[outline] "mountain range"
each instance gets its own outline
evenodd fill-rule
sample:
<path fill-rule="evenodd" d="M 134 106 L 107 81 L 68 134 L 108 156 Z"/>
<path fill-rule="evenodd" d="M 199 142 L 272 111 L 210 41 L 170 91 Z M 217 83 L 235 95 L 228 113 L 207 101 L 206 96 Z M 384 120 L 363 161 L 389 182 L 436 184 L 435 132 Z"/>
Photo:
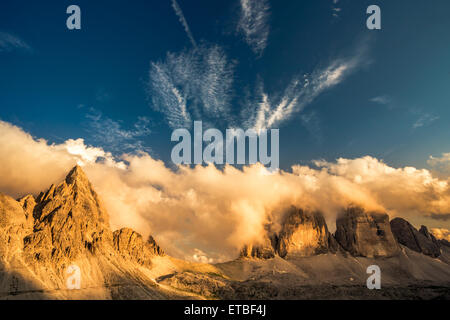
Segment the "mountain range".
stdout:
<path fill-rule="evenodd" d="M 36 196 L 29 195 L 16 200 L 0 193 L 0 299 L 450 299 L 450 243 L 445 240 L 437 240 L 424 225 L 418 230 L 406 220 L 398 217 L 391 220 L 387 213 L 367 211 L 354 205 L 341 210 L 336 221 L 336 231 L 331 233 L 321 212 L 287 205 L 281 223 L 267 223 L 262 242 L 245 245 L 235 260 L 217 264 L 195 263 L 177 259 L 166 254 L 151 235 L 147 240 L 132 229 L 111 230 L 107 211 L 81 167 L 75 166 L 63 181 Z M 381 271 L 381 290 L 369 290 L 366 285 L 367 266 L 378 265 Z M 81 281 L 79 290 L 67 286 L 69 266 L 79 267 Z"/>

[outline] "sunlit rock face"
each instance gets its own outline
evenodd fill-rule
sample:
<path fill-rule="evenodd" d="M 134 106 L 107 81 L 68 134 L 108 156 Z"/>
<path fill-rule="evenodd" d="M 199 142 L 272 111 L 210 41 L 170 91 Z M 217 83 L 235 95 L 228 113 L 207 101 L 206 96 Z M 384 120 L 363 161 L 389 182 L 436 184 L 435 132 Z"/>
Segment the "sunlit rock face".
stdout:
<path fill-rule="evenodd" d="M 2 265 L 11 261 L 16 260 L 17 255 L 21 253 L 23 245 L 23 237 L 32 230 L 31 227 L 27 221 L 26 215 L 19 202 L 8 196 L 0 194 L 0 270 Z"/>
<path fill-rule="evenodd" d="M 270 259 L 275 257 L 276 253 L 271 239 L 270 240 L 268 236 L 263 239 L 263 243 L 255 244 L 251 245 L 244 245 L 240 253 L 240 257 L 256 258 L 261 259 Z"/>
<path fill-rule="evenodd" d="M 337 245 L 333 237 L 329 232 L 323 215 L 317 211 L 312 212 L 293 207 L 290 208 L 283 224 L 282 229 L 278 236 L 277 245 L 277 252 L 281 257 L 285 257 L 289 255 L 304 256 L 309 256 L 329 252 L 336 252 L 337 248 Z"/>
<path fill-rule="evenodd" d="M 151 258 L 155 255 L 162 255 L 164 254 L 162 250 L 156 243 L 150 235 L 149 241 L 144 242 L 142 236 L 138 233 L 129 228 L 122 228 L 122 229 L 115 231 L 113 235 L 114 248 L 121 254 L 123 258 L 132 260 L 142 265 L 147 266 L 151 266 Z"/>
<path fill-rule="evenodd" d="M 377 259 L 350 258 L 329 232 L 322 213 L 293 207 L 276 216 L 277 220 L 266 225 L 265 238 L 259 243 L 243 247 L 241 254 L 242 259 L 214 265 L 201 263 L 192 263 L 166 256 L 151 235 L 146 242 L 141 235 L 127 227 L 113 232 L 109 229 L 107 212 L 80 167 L 75 167 L 63 182 L 40 194 L 36 199 L 31 195 L 16 200 L 0 194 L 0 299 L 164 299 L 201 298 L 246 299 L 305 298 L 305 294 L 312 298 L 333 298 L 343 293 L 332 289 L 354 282 L 357 296 L 368 297 L 360 284 L 365 282 L 367 275 L 363 264 L 368 261 L 378 265 Z M 448 292 L 450 249 L 442 244 L 439 259 L 416 253 L 403 247 L 399 254 L 401 258 L 383 259 L 383 277 L 405 288 L 404 295 L 394 290 L 393 297 L 409 297 L 410 284 L 427 281 L 427 289 L 432 283 L 437 285 L 436 297 L 442 297 L 443 289 Z M 367 213 L 356 207 L 344 211 L 338 226 L 337 236 L 345 248 L 355 255 L 372 256 L 385 256 L 394 251 L 397 244 L 392 242 L 387 216 L 383 214 Z M 422 253 L 434 252 L 426 245 L 440 243 L 423 226 L 420 231 L 414 230 L 412 238 Z M 69 290 L 67 279 L 72 266 L 79 269 L 80 289 Z M 411 228 L 400 220 L 401 231 L 407 235 Z M 412 294 L 415 299 L 422 288 L 414 288 Z M 323 287 L 323 282 L 330 282 L 330 286 Z M 423 297 L 431 297 L 425 291 Z"/>
<path fill-rule="evenodd" d="M 393 235 L 389 221 L 389 217 L 386 213 L 372 212 L 367 212 L 363 209 L 359 207 L 349 207 L 341 213 L 336 222 L 336 230 L 335 237 L 339 244 L 347 251 L 354 256 L 373 257 L 386 257 L 393 256 L 399 253 L 399 247 Z"/>
<path fill-rule="evenodd" d="M 33 260 L 63 264 L 72 261 L 85 254 L 102 254 L 110 256 L 114 254 L 114 250 L 119 252 L 122 256 L 143 265 L 150 266 L 150 256 L 164 254 L 151 236 L 148 242 L 144 242 L 141 235 L 130 229 L 125 228 L 112 233 L 109 227 L 109 217 L 98 196 L 85 174 L 80 167 L 76 166 L 70 172 L 64 181 L 57 186 L 52 185 L 46 192 L 39 195 L 35 201 L 30 195 L 18 201 L 23 207 L 26 222 L 31 214 L 34 219 L 33 231 L 24 238 L 24 251 L 28 260 Z"/>
<path fill-rule="evenodd" d="M 424 226 L 421 227 L 420 231 L 419 231 L 407 221 L 401 218 L 395 218 L 390 222 L 393 233 L 399 243 L 417 252 L 422 253 L 429 256 L 436 257 L 440 256 L 441 252 L 440 248 L 440 244 L 434 236 L 429 233 L 427 228 Z"/>
<path fill-rule="evenodd" d="M 244 246 L 241 252 L 241 257 L 250 257 L 264 259 L 269 259 L 278 255 L 283 258 L 288 258 L 294 256 L 301 257 L 310 256 L 322 253 L 331 252 L 337 252 L 338 246 L 335 240 L 328 230 L 324 217 L 320 212 L 305 210 L 291 206 L 285 213 L 284 218 L 281 224 L 280 232 L 270 231 L 274 229 L 271 225 L 266 228 L 267 232 L 262 242 L 257 244 Z"/>
<path fill-rule="evenodd" d="M 0 194 L 0 297 L 20 296 L 26 298 L 87 298 L 100 299 L 123 298 L 165 298 L 167 294 L 154 287 L 154 280 L 145 275 L 146 270 L 150 270 L 152 266 L 151 259 L 164 254 L 153 238 L 149 237 L 148 241 L 144 242 L 142 236 L 130 229 L 122 229 L 113 233 L 110 229 L 107 213 L 88 179 L 79 166 L 72 169 L 64 180 L 56 186 L 52 185 L 47 191 L 40 194 L 36 199 L 31 195 L 15 200 L 11 197 Z M 80 270 L 81 290 L 66 290 L 67 270 L 73 264 Z"/>
<path fill-rule="evenodd" d="M 109 228 L 108 215 L 95 191 L 82 170 L 77 166 L 71 170 L 64 181 L 57 186 L 52 185 L 46 192 L 39 195 L 36 200 L 36 204 L 33 209 L 34 225 L 34 232 L 24 239 L 25 246 L 24 250 L 29 259 L 57 262 L 62 262 L 75 259 L 85 251 L 94 252 L 98 250 L 108 250 L 112 245 L 112 234 Z M 30 201 L 24 200 L 24 206 L 26 212 Z"/>
<path fill-rule="evenodd" d="M 32 227 L 34 222 L 33 215 L 34 209 L 36 205 L 36 203 L 35 199 L 32 195 L 28 195 L 18 200 L 18 201 L 21 205 L 25 213 L 26 218 L 27 220 L 27 224 Z"/>

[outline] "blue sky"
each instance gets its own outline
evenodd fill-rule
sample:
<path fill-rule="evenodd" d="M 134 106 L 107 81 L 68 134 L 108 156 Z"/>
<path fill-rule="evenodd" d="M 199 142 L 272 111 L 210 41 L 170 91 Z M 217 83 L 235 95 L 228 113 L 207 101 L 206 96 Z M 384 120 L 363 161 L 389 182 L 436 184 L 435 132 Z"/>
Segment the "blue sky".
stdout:
<path fill-rule="evenodd" d="M 296 163 L 307 163 L 314 159 L 354 158 L 369 155 L 386 161 L 388 165 L 426 167 L 430 155 L 437 156 L 450 151 L 450 79 L 449 2 L 445 0 L 423 1 L 355 1 L 346 0 L 294 1 L 170 1 L 4 1 L 0 2 L 0 119 L 19 126 L 36 137 L 59 143 L 70 138 L 84 138 L 87 144 L 98 146 L 117 154 L 142 150 L 170 163 L 171 133 L 175 127 L 190 126 L 192 120 L 203 120 L 207 125 L 223 129 L 230 127 L 263 127 L 280 129 L 280 166 L 285 169 Z M 378 3 L 382 13 L 382 31 L 366 29 L 366 7 Z M 73 3 L 81 7 L 81 30 L 68 30 L 66 8 Z"/>

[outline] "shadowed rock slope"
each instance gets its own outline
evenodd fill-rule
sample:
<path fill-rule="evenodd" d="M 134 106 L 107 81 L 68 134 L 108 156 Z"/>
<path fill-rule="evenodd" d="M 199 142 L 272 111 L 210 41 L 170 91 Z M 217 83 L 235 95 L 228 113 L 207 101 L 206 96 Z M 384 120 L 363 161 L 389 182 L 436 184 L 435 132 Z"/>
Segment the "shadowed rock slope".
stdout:
<path fill-rule="evenodd" d="M 412 250 L 433 257 L 439 257 L 441 254 L 441 245 L 433 235 L 429 233 L 427 228 L 424 226 L 421 227 L 420 231 L 413 227 L 409 222 L 404 219 L 400 218 L 395 218 L 390 222 L 392 230 L 398 242 Z"/>
<path fill-rule="evenodd" d="M 335 238 L 344 249 L 354 256 L 373 257 L 388 257 L 396 255 L 399 251 L 399 247 L 392 233 L 389 221 L 389 217 L 386 213 L 374 212 L 367 212 L 363 209 L 358 207 L 350 207 L 341 213 L 336 222 L 336 229 Z"/>

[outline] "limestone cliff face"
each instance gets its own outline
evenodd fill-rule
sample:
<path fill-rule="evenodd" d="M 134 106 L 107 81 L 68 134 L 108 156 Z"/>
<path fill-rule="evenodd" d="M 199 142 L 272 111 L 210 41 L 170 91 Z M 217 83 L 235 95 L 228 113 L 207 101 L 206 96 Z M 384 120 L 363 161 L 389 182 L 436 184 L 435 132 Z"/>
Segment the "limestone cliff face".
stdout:
<path fill-rule="evenodd" d="M 123 228 L 118 230 L 113 233 L 113 237 L 114 247 L 125 259 L 130 259 L 142 265 L 147 266 L 151 266 L 151 258 L 156 255 L 163 255 L 165 254 L 150 235 L 149 241 L 144 243 L 141 235 L 131 229 L 127 228 Z"/>
<path fill-rule="evenodd" d="M 396 255 L 399 251 L 399 247 L 392 233 L 389 221 L 389 217 L 386 213 L 371 212 L 367 212 L 363 209 L 358 207 L 350 207 L 341 213 L 336 222 L 336 230 L 335 237 L 338 242 L 343 248 L 354 256 L 373 257 L 387 257 Z"/>
<path fill-rule="evenodd" d="M 23 247 L 23 237 L 29 232 L 31 232 L 31 227 L 27 220 L 27 217 L 19 202 L 8 196 L 0 194 L 0 270 L 2 265 L 8 264 L 17 259 L 21 252 Z"/>
<path fill-rule="evenodd" d="M 299 208 L 291 207 L 288 212 L 282 226 L 282 229 L 278 236 L 277 247 L 278 254 L 282 257 L 286 257 L 287 255 L 308 256 L 329 252 L 337 252 L 337 244 L 334 238 L 329 232 L 323 215 L 317 211 L 307 211 Z"/>
<path fill-rule="evenodd" d="M 125 228 L 112 233 L 109 227 L 109 217 L 98 196 L 85 174 L 80 167 L 76 166 L 69 173 L 63 182 L 56 186 L 52 185 L 45 193 L 41 193 L 35 201 L 31 195 L 20 199 L 26 219 L 31 215 L 34 219 L 33 231 L 24 238 L 24 252 L 27 259 L 63 264 L 73 260 L 85 254 L 105 254 L 110 255 L 113 248 L 124 257 L 131 259 L 139 264 L 149 266 L 151 257 L 155 255 L 160 255 L 164 253 L 151 236 L 148 242 L 144 243 L 141 235 L 130 229 Z"/>
<path fill-rule="evenodd" d="M 24 211 L 20 203 L 16 201 L 12 198 L 6 195 L 0 194 L 0 228 L 4 229 L 9 228 L 13 228 L 19 226 L 25 226 L 27 221 L 26 213 Z"/>
<path fill-rule="evenodd" d="M 24 197 L 18 200 L 18 201 L 21 205 L 24 211 L 26 216 L 27 224 L 32 227 L 34 223 L 33 213 L 36 205 L 36 203 L 35 199 L 32 195 L 28 195 Z"/>
<path fill-rule="evenodd" d="M 165 254 L 152 237 L 146 242 L 142 241 L 142 236 L 130 229 L 122 229 L 113 233 L 109 226 L 109 217 L 98 196 L 82 169 L 77 166 L 70 171 L 65 180 L 56 186 L 52 185 L 46 192 L 42 192 L 36 199 L 30 195 L 17 200 L 0 194 L 0 296 L 28 295 L 39 298 L 49 295 L 53 297 L 75 297 L 76 292 L 67 292 L 66 287 L 67 267 L 74 264 L 79 267 L 82 277 L 82 285 L 85 295 L 79 296 L 106 299 L 117 296 L 135 298 L 163 297 L 158 289 L 151 289 L 154 284 L 139 268 L 151 268 L 151 260 L 154 256 Z M 126 287 L 127 293 L 116 291 Z"/>
<path fill-rule="evenodd" d="M 52 185 L 45 193 L 41 193 L 37 198 L 33 210 L 34 224 L 32 233 L 24 239 L 24 250 L 29 259 L 57 262 L 62 262 L 75 259 L 85 252 L 107 251 L 112 245 L 112 234 L 109 228 L 109 217 L 100 200 L 86 176 L 80 167 L 76 166 L 70 172 L 64 181 L 57 186 Z M 32 201 L 24 200 L 24 206 L 25 212 Z"/>
<path fill-rule="evenodd" d="M 417 252 L 419 252 L 429 256 L 436 257 L 440 256 L 441 252 L 440 248 L 440 244 L 434 236 L 429 233 L 427 228 L 423 225 L 419 232 L 416 228 L 414 228 L 407 220 L 400 218 L 395 218 L 390 222 L 393 233 L 399 243 Z"/>
<path fill-rule="evenodd" d="M 283 258 L 287 258 L 291 256 L 304 257 L 329 252 L 337 252 L 338 246 L 335 240 L 328 230 L 324 217 L 320 212 L 304 210 L 300 208 L 290 207 L 286 212 L 279 232 L 271 232 L 269 227 L 262 244 L 246 245 L 241 252 L 241 257 L 251 257 L 263 259 L 269 259 L 277 255 Z"/>
<path fill-rule="evenodd" d="M 244 245 L 240 253 L 240 257 L 254 258 L 263 259 L 270 259 L 275 257 L 276 253 L 274 247 L 277 245 L 271 242 L 275 239 L 270 239 L 268 235 L 262 239 L 263 243 L 259 243 Z"/>

